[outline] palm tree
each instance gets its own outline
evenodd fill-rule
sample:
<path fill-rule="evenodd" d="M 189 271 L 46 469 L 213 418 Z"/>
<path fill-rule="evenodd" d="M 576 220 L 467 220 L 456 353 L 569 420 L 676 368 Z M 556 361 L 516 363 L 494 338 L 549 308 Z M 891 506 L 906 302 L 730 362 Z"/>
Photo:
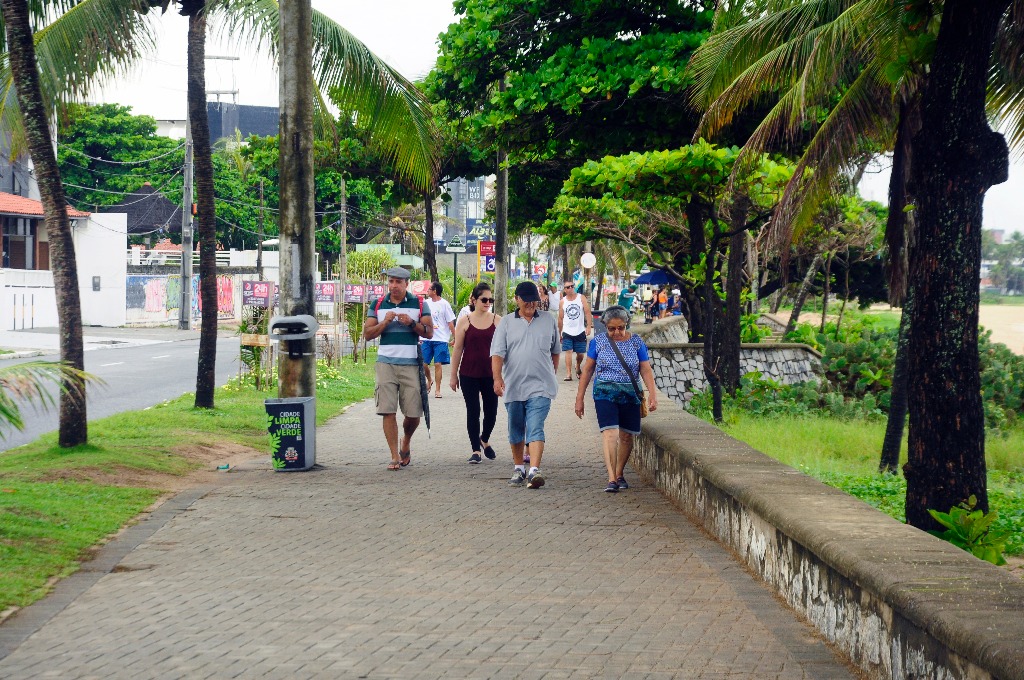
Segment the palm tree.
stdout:
<path fill-rule="evenodd" d="M 27 114 L 36 109 L 44 122 L 46 110 L 86 95 L 104 78 L 124 73 L 139 59 L 155 51 L 152 8 L 159 7 L 164 13 L 173 2 L 189 20 L 188 75 L 189 116 L 195 148 L 195 178 L 200 258 L 202 325 L 195 406 L 212 408 L 216 341 L 215 212 L 213 196 L 213 176 L 204 77 L 205 40 L 208 22 L 219 24 L 221 31 L 278 56 L 280 17 L 278 0 L 55 0 L 41 5 L 35 21 L 43 26 L 52 13 L 58 16 L 34 35 L 40 90 L 31 104 L 18 102 Z M 321 12 L 312 12 L 315 126 L 321 134 L 330 134 L 334 125 L 322 93 L 330 92 L 343 113 L 374 132 L 373 138 L 401 177 L 425 190 L 437 173 L 436 140 L 428 104 L 412 84 L 370 52 L 363 44 Z M 18 104 L 11 100 L 12 83 L 9 75 L 0 70 L 0 123 L 7 129 L 20 131 Z M 19 55 L 3 55 L 3 64 L 13 64 Z M 10 0 L 6 5 L 25 8 L 25 0 Z M 76 342 L 73 334 L 64 333 L 70 343 Z M 68 282 L 75 287 L 78 279 L 71 277 Z M 79 319 L 77 346 L 81 347 Z"/>
<path fill-rule="evenodd" d="M 74 247 L 67 210 L 67 202 L 55 156 L 40 85 L 27 0 L 3 0 L 1 7 L 6 33 L 7 63 L 24 120 L 24 134 L 33 159 L 45 217 L 61 334 L 60 347 L 61 359 L 70 369 L 61 375 L 62 384 L 59 421 L 59 443 L 63 448 L 87 443 L 87 426 L 85 384 L 81 377 L 84 364 L 81 312 Z"/>
<path fill-rule="evenodd" d="M 887 241 L 890 247 L 891 294 L 901 299 L 909 281 L 910 310 L 908 383 L 910 387 L 911 459 L 905 470 L 908 479 L 907 518 L 914 526 L 933 527 L 927 507 L 946 509 L 974 493 L 985 509 L 984 436 L 977 367 L 977 262 L 980 258 L 981 200 L 990 185 L 1006 180 L 1006 143 L 986 126 L 985 109 L 1012 123 L 1011 141 L 1019 147 L 1024 139 L 1024 72 L 1018 59 L 1024 4 L 1004 0 L 891 3 L 886 0 L 768 0 L 735 4 L 717 15 L 722 31 L 695 54 L 696 103 L 706 110 L 701 132 L 720 129 L 749 103 L 778 99 L 747 145 L 748 155 L 780 139 L 796 141 L 802 127 L 823 111 L 828 112 L 808 145 L 799 167 L 815 169 L 808 179 L 799 171 L 787 191 L 775 226 L 776 246 L 787 243 L 794 224 L 799 224 L 868 140 L 895 151 Z M 912 176 L 917 191 L 914 229 L 921 233 L 904 266 L 903 246 L 915 236 L 903 222 L 907 183 Z M 935 334 L 934 325 L 953 317 L 957 326 Z"/>

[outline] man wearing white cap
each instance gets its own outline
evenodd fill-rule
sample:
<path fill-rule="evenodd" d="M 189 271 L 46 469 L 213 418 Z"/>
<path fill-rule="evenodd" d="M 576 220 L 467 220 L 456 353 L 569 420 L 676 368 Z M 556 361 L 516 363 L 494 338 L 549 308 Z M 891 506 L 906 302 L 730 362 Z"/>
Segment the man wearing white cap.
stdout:
<path fill-rule="evenodd" d="M 423 406 L 420 394 L 419 338 L 431 339 L 433 331 L 429 309 L 424 309 L 418 297 L 407 292 L 411 273 L 402 267 L 394 267 L 384 272 L 388 279 L 388 293 L 368 308 L 363 337 L 368 340 L 380 338 L 377 361 L 375 368 L 377 386 L 375 396 L 377 413 L 383 416 L 383 430 L 392 455 L 388 470 L 398 471 L 411 463 L 411 439 L 423 414 Z M 402 439 L 399 443 L 397 419 L 399 407 L 404 415 Z"/>

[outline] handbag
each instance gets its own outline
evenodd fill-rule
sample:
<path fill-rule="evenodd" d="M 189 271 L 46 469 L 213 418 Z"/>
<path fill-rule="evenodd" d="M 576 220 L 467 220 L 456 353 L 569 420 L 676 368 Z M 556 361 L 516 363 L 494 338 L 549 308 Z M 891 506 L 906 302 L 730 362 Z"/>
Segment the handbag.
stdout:
<path fill-rule="evenodd" d="M 637 380 L 627 364 L 615 341 L 611 338 L 610 334 L 606 334 L 610 344 L 627 375 L 629 376 L 636 395 L 640 401 L 640 412 L 641 418 L 647 417 L 649 414 L 648 402 L 646 398 L 645 391 L 639 387 Z"/>

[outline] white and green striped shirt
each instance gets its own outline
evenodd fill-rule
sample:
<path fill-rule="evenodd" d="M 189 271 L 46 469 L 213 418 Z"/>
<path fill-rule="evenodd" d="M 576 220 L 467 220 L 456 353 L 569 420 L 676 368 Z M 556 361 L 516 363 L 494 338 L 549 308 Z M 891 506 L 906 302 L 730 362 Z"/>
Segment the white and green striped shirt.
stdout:
<path fill-rule="evenodd" d="M 416 365 L 418 361 L 418 347 L 419 337 L 412 326 L 407 326 L 396 320 L 391 322 L 381 335 L 377 358 L 377 362 L 404 365 Z M 397 314 L 406 313 L 416 322 L 426 319 L 425 324 L 430 324 L 430 311 L 422 311 L 422 305 L 417 296 L 407 292 L 405 300 L 397 304 L 392 301 L 389 294 L 379 300 L 369 307 L 367 314 L 368 318 L 376 318 L 379 324 L 386 316 L 388 312 L 394 310 Z"/>

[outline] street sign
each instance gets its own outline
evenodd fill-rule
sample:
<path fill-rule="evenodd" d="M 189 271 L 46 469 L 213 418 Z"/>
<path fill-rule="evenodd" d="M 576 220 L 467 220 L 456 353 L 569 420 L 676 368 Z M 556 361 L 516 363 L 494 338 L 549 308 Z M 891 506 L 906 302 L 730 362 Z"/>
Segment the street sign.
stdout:
<path fill-rule="evenodd" d="M 463 242 L 459 236 L 455 235 L 449 241 L 446 246 L 446 251 L 450 253 L 466 253 L 466 248 Z"/>

